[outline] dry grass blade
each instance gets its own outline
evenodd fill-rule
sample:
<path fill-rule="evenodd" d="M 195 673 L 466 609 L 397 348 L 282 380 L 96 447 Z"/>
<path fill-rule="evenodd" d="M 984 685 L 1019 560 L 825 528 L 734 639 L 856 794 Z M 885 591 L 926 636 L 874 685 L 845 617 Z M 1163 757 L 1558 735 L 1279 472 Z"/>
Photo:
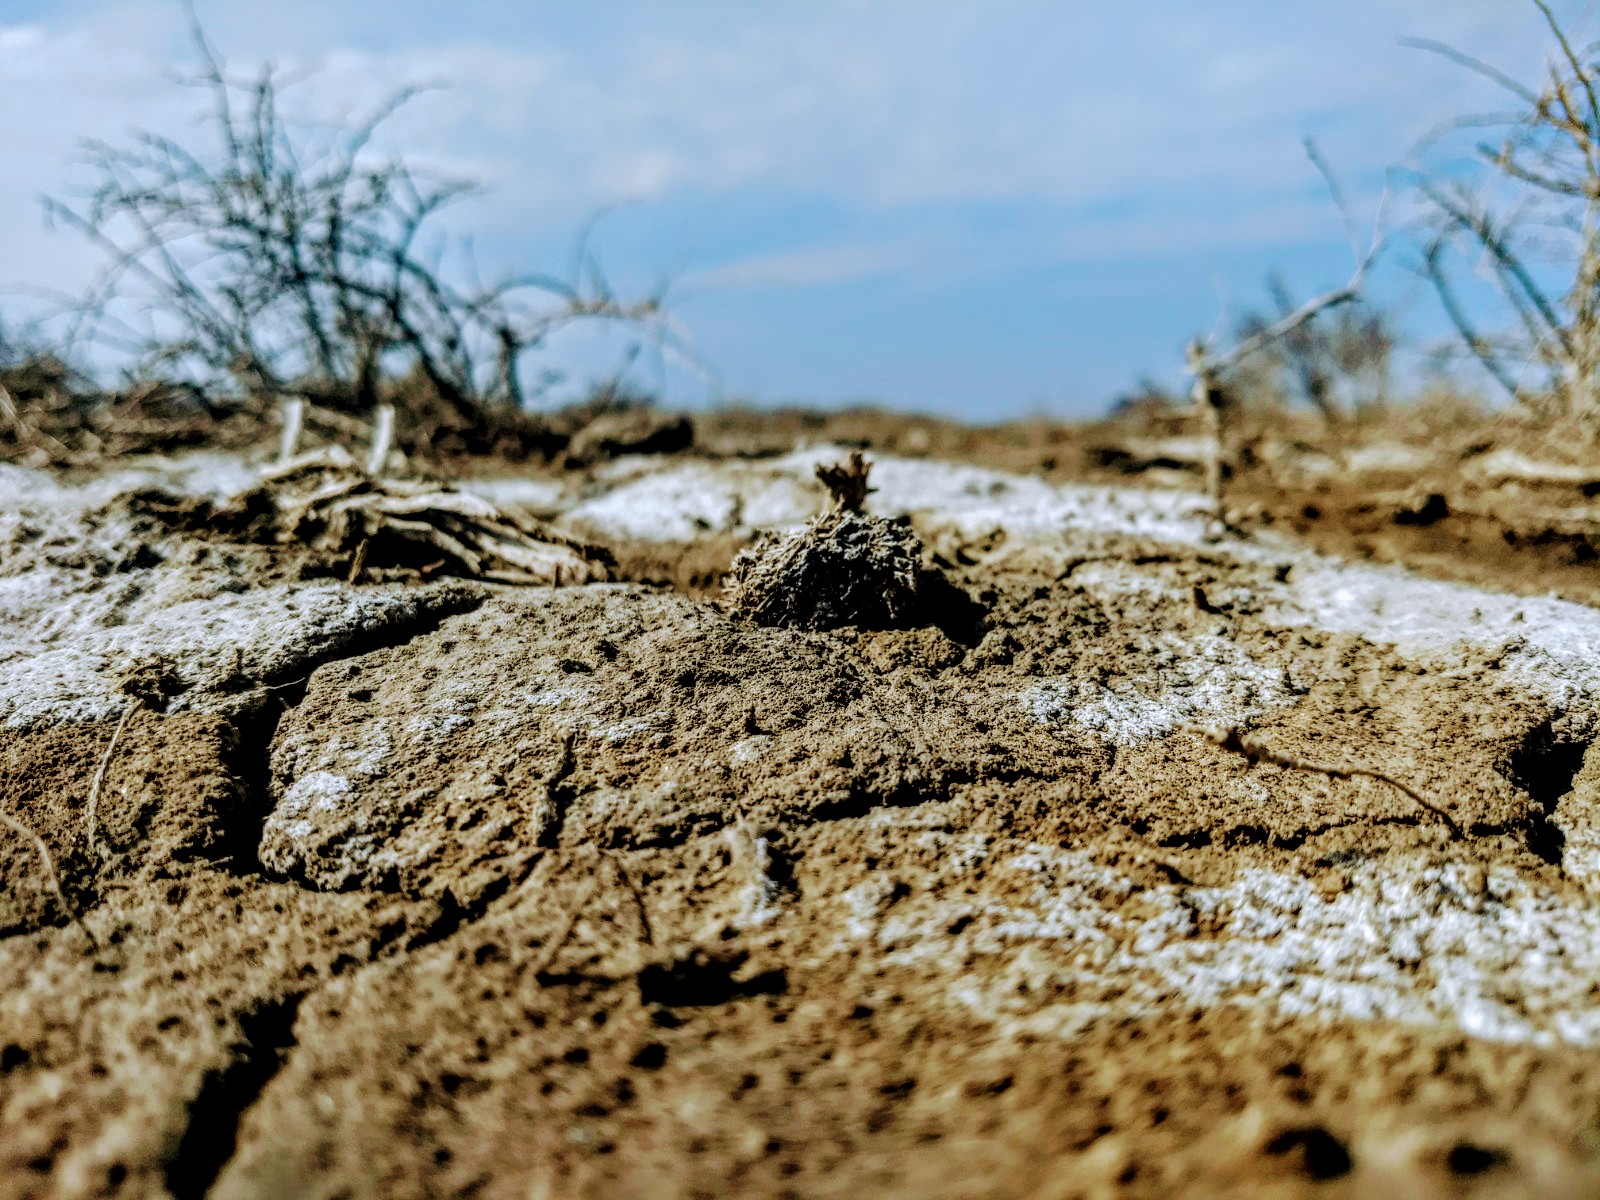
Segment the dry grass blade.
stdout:
<path fill-rule="evenodd" d="M 62 909 L 77 927 L 83 931 L 92 948 L 98 951 L 98 941 L 84 923 L 80 912 L 68 899 L 62 887 L 48 846 L 37 832 L 4 812 L 0 812 L 0 822 L 32 843 L 41 863 L 41 867 L 47 883 Z"/>
<path fill-rule="evenodd" d="M 107 748 L 100 762 L 92 783 L 87 804 L 87 831 L 88 849 L 91 857 L 97 856 L 97 821 L 98 805 L 108 768 L 130 716 L 137 705 L 137 701 L 130 701 L 124 707 Z"/>

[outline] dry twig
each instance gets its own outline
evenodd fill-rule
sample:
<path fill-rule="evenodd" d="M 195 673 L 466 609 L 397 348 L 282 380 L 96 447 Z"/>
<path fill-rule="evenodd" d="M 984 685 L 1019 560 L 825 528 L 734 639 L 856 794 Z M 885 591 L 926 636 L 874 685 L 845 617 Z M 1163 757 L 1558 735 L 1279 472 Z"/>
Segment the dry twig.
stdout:
<path fill-rule="evenodd" d="M 1189 731 L 1207 739 L 1225 751 L 1243 756 L 1251 766 L 1264 762 L 1287 769 L 1319 774 L 1332 778 L 1347 780 L 1367 778 L 1388 784 L 1405 794 L 1420 808 L 1436 817 L 1449 831 L 1454 840 L 1464 840 L 1465 833 L 1449 813 L 1426 799 L 1408 785 L 1385 773 L 1371 768 L 1322 763 L 1266 747 L 1254 738 L 1234 727 L 1219 730 L 1191 726 Z"/>
<path fill-rule="evenodd" d="M 817 479 L 827 488 L 832 500 L 832 512 L 859 513 L 863 511 L 867 496 L 876 489 L 870 487 L 868 481 L 870 466 L 860 451 L 852 451 L 846 462 L 832 465 L 818 465 L 815 469 Z"/>
<path fill-rule="evenodd" d="M 98 805 L 107 771 L 121 736 L 132 713 L 140 702 L 134 697 L 125 704 L 115 729 L 92 782 L 87 805 L 87 836 L 88 848 L 91 858 L 97 857 L 97 819 Z"/>
<path fill-rule="evenodd" d="M 1224 409 L 1226 402 L 1225 375 L 1242 363 L 1265 350 L 1296 335 L 1319 315 L 1359 299 L 1366 277 L 1382 245 L 1383 205 L 1381 201 L 1371 242 L 1365 249 L 1353 241 L 1357 263 L 1353 274 L 1343 286 L 1313 298 L 1239 340 L 1226 350 L 1215 350 L 1199 338 L 1190 342 L 1185 362 L 1193 381 L 1192 402 L 1208 446 L 1205 468 L 1206 491 L 1216 519 L 1225 525 L 1222 478 L 1225 449 Z M 1353 228 L 1343 194 L 1314 143 L 1307 139 L 1305 148 L 1313 164 L 1323 176 L 1347 226 Z"/>

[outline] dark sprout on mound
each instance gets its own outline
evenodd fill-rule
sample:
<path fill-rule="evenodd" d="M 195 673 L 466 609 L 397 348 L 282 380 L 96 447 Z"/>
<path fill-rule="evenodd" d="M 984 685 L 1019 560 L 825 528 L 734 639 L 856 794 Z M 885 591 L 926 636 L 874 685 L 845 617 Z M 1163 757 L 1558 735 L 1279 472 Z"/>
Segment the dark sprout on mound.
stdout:
<path fill-rule="evenodd" d="M 817 467 L 816 474 L 832 496 L 831 510 L 789 533 L 765 532 L 734 560 L 727 582 L 728 603 L 735 614 L 761 625 L 821 631 L 847 626 L 874 629 L 903 627 L 916 622 L 922 575 L 922 544 L 904 519 L 891 520 L 866 514 L 862 509 L 869 492 L 869 465 L 858 451 L 842 464 Z"/>

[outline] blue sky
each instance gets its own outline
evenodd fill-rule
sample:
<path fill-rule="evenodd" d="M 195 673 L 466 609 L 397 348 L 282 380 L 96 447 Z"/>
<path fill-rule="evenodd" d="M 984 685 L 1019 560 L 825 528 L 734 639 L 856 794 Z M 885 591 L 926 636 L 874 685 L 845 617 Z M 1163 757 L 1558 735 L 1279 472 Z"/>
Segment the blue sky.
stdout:
<path fill-rule="evenodd" d="M 868 400 L 986 420 L 1033 412 L 1092 413 L 1143 374 L 1175 380 L 1185 340 L 1260 297 L 1262 276 L 1278 268 L 1301 293 L 1342 283 L 1353 265 L 1344 230 L 1299 142 L 1315 134 L 1365 218 L 1376 208 L 1387 170 L 1438 120 L 1493 99 L 1482 82 L 1396 42 L 1404 34 L 1434 36 L 1525 75 L 1541 66 L 1544 42 L 1535 9 L 1516 0 L 1346 0 L 1330 3 L 1061 0 L 539 0 L 386 0 L 282 0 L 270 6 L 197 0 L 200 15 L 229 60 L 318 67 L 298 101 L 321 111 L 357 111 L 402 82 L 449 82 L 408 109 L 391 136 L 420 159 L 484 179 L 490 191 L 454 217 L 488 266 L 562 268 L 574 234 L 595 209 L 618 205 L 600 226 L 599 253 L 618 286 L 646 288 L 663 273 L 675 279 L 677 310 L 727 398 L 831 404 Z M 44 230 L 35 196 L 83 182 L 74 147 L 80 136 L 120 137 L 136 126 L 193 132 L 192 99 L 163 75 L 184 53 L 182 13 L 175 0 L 0 0 L 0 285 L 74 286 L 93 266 L 84 248 Z M 1396 268 L 1375 281 L 1422 335 L 1438 330 L 1417 285 Z M 662 378 L 671 398 L 690 403 L 709 396 L 705 382 L 670 367 Z M 588 343 L 554 348 L 589 363 L 600 350 Z M 1581 24 L 1587 10 L 1569 3 L 1558 8 Z"/>

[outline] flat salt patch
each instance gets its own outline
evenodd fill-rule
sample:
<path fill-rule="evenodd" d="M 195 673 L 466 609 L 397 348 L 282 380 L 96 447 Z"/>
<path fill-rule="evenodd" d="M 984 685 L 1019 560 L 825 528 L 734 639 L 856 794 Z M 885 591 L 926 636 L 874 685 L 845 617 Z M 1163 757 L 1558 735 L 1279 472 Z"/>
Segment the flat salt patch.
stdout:
<path fill-rule="evenodd" d="M 687 542 L 712 534 L 787 527 L 799 524 L 822 509 L 820 487 L 810 480 L 810 466 L 802 471 L 791 456 L 769 463 L 691 463 L 635 478 L 566 511 L 561 521 L 577 530 L 609 538 L 654 542 Z"/>
<path fill-rule="evenodd" d="M 1205 498 L 1193 493 L 1081 485 L 1054 485 L 1032 477 L 945 462 L 874 456 L 868 510 L 883 516 L 915 515 L 929 524 L 979 536 L 998 528 L 1021 537 L 1070 531 L 1118 534 L 1198 545 L 1207 537 Z M 646 541 L 681 542 L 716 533 L 747 533 L 762 528 L 791 528 L 823 510 L 825 497 L 813 474 L 816 466 L 843 459 L 846 448 L 820 445 L 762 462 L 690 463 L 625 480 L 604 493 L 570 508 L 562 519 L 574 527 L 604 536 Z"/>
<path fill-rule="evenodd" d="M 222 682 L 238 664 L 255 678 L 275 678 L 315 653 L 317 644 L 338 642 L 417 608 L 417 595 L 398 591 L 356 590 L 340 584 L 274 584 L 243 592 L 164 604 L 159 586 L 121 611 L 111 611 L 93 600 L 62 603 L 38 613 L 32 622 L 17 618 L 0 624 L 0 662 L 7 666 L 0 678 L 0 726 L 22 729 L 42 722 L 112 720 L 127 702 L 117 683 L 130 665 L 158 658 L 171 660 L 181 680 L 202 690 L 178 697 L 172 709 L 205 708 L 205 684 Z M 4 609 L 8 590 L 0 580 L 0 610 Z"/>
<path fill-rule="evenodd" d="M 1350 887 L 1330 899 L 1303 877 L 1266 870 L 1246 871 L 1226 887 L 1145 887 L 1082 852 L 1035 846 L 988 868 L 1024 881 L 1005 901 L 963 898 L 975 918 L 963 953 L 996 956 L 1000 969 L 971 976 L 955 998 L 984 1017 L 1006 1012 L 1039 1031 L 1071 1036 L 1100 1016 L 1155 1016 L 1175 996 L 1198 1008 L 1230 1005 L 1313 1019 L 1393 1022 L 1427 1028 L 1451 1027 L 1476 1038 L 1522 1045 L 1600 1047 L 1600 1006 L 1593 1001 L 1594 980 L 1600 977 L 1600 906 L 1573 902 L 1508 868 L 1494 869 L 1485 881 L 1457 863 L 1415 868 L 1372 862 L 1349 867 Z M 878 921 L 849 895 L 843 922 L 849 937 L 876 937 L 892 961 L 915 967 L 933 954 L 949 955 L 947 905 L 903 901 Z M 1137 894 L 1136 916 L 1121 906 Z"/>
<path fill-rule="evenodd" d="M 1564 707 L 1600 700 L 1600 611 L 1555 599 L 1519 598 L 1414 576 L 1402 569 L 1341 562 L 1275 538 L 1243 542 L 1214 542 L 1205 496 L 1192 492 L 1049 483 L 1036 478 L 947 462 L 874 457 L 869 509 L 883 516 L 912 515 L 925 525 L 977 537 L 999 530 L 1018 540 L 1076 534 L 1123 536 L 1161 542 L 1250 563 L 1290 563 L 1295 568 L 1288 583 L 1262 582 L 1256 590 L 1267 605 L 1266 618 L 1283 627 L 1352 633 L 1425 661 L 1460 666 L 1464 651 L 1503 651 L 1502 666 L 1516 682 Z M 813 468 L 844 457 L 846 448 L 821 445 L 763 462 L 692 463 L 630 478 L 602 495 L 568 510 L 565 521 L 603 535 L 650 541 L 688 541 L 714 533 L 738 533 L 797 525 L 819 511 L 823 503 Z M 1106 696 L 1098 717 L 1108 728 L 1171 725 L 1173 705 L 1154 697 L 1147 704 L 1123 695 L 1121 714 Z M 1076 583 L 1122 594 L 1155 586 L 1123 571 L 1100 578 L 1080 572 Z M 1261 682 L 1248 671 L 1219 684 L 1225 691 Z"/>
<path fill-rule="evenodd" d="M 461 492 L 478 497 L 498 507 L 507 509 L 518 508 L 541 512 L 553 512 L 565 507 L 570 499 L 568 488 L 559 481 L 545 479 L 508 478 L 457 481 L 454 485 Z"/>
<path fill-rule="evenodd" d="M 144 460 L 83 485 L 64 485 L 43 472 L 0 466 L 0 537 L 10 537 L 24 524 L 33 530 L 0 558 L 0 724 L 17 730 L 60 721 L 113 720 L 128 702 L 118 683 L 132 666 L 165 658 L 189 690 L 174 701 L 173 710 L 226 707 L 226 698 L 207 691 L 239 670 L 256 679 L 281 678 L 328 646 L 442 605 L 439 589 L 356 588 L 334 583 L 250 585 L 223 568 L 135 563 L 135 539 L 126 522 L 109 513 L 90 519 L 111 497 L 135 487 L 159 486 L 188 495 L 221 495 L 255 482 L 257 473 L 237 456 L 193 455 L 171 460 Z"/>
<path fill-rule="evenodd" d="M 119 494 L 154 486 L 176 494 L 221 500 L 258 484 L 260 471 L 238 456 L 224 453 L 199 452 L 172 457 L 154 456 L 124 460 L 117 468 L 80 484 L 63 483 L 47 471 L 0 463 L 0 507 L 13 511 L 20 509 L 69 509 L 97 507 Z"/>
<path fill-rule="evenodd" d="M 1208 536 L 1206 499 L 1197 493 L 1085 485 L 1054 485 L 1036 478 L 956 464 L 929 461 L 885 458 L 874 460 L 871 481 L 877 491 L 869 498 L 868 509 L 884 516 L 915 515 L 928 524 L 976 537 L 998 529 L 1017 537 L 1079 533 L 1114 534 L 1196 546 L 1203 544 Z"/>
<path fill-rule="evenodd" d="M 287 791 L 268 819 L 273 822 L 300 817 L 309 812 L 338 812 L 353 791 L 349 779 L 324 771 L 314 771 L 298 779 Z"/>
<path fill-rule="evenodd" d="M 1296 566 L 1288 589 L 1268 606 L 1267 619 L 1286 625 L 1304 624 L 1328 631 L 1356 634 L 1371 642 L 1392 645 L 1409 656 L 1445 667 L 1459 663 L 1463 647 L 1489 652 L 1509 679 L 1542 695 L 1559 707 L 1592 706 L 1600 693 L 1600 612 L 1581 604 L 1545 597 L 1520 597 L 1484 591 L 1466 585 L 1422 579 L 1396 568 L 1348 565 L 1307 555 Z"/>
<path fill-rule="evenodd" d="M 1166 634 L 1147 639 L 1142 647 L 1149 668 L 1138 675 L 1107 682 L 1064 676 L 1036 684 L 1022 691 L 1019 702 L 1042 725 L 1072 724 L 1095 731 L 1122 746 L 1163 737 L 1190 723 L 1240 725 L 1270 708 L 1289 702 L 1290 691 L 1283 669 L 1255 662 L 1233 642 L 1219 636 Z"/>
<path fill-rule="evenodd" d="M 1420 474 L 1435 462 L 1435 455 L 1428 450 L 1399 443 L 1377 443 L 1370 445 L 1356 447 L 1345 453 L 1342 469 L 1350 474 L 1374 471 L 1391 471 L 1399 473 Z"/>

